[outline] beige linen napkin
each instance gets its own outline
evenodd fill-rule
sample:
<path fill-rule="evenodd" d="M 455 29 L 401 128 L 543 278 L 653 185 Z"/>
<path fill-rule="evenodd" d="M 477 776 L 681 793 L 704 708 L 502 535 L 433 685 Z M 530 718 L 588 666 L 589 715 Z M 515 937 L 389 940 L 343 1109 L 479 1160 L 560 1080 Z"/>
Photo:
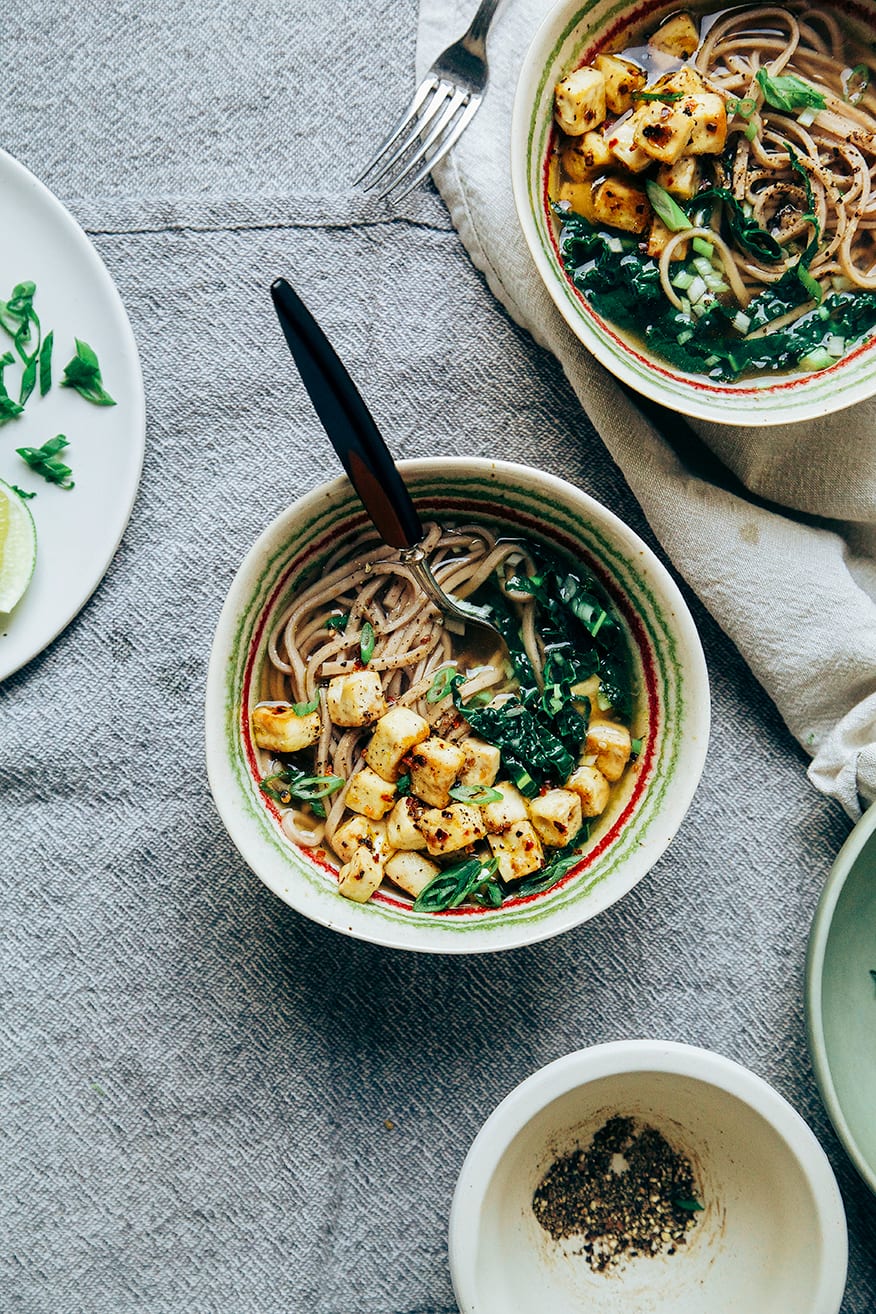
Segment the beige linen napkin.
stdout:
<path fill-rule="evenodd" d="M 470 256 L 510 314 L 558 357 L 584 408 L 622 470 L 668 555 L 745 657 L 793 733 L 812 758 L 808 776 L 819 790 L 839 800 L 852 819 L 876 797 L 876 443 L 876 400 L 813 423 L 739 430 L 695 421 L 692 426 L 743 486 L 735 493 L 706 480 L 685 465 L 563 323 L 536 272 L 517 222 L 509 173 L 511 111 L 518 75 L 529 42 L 550 7 L 550 0 L 504 0 L 489 37 L 490 85 L 483 105 L 449 159 L 436 172 L 436 180 Z M 419 73 L 470 22 L 474 0 L 421 0 L 417 55 Z M 789 509 L 764 508 L 764 501 Z"/>

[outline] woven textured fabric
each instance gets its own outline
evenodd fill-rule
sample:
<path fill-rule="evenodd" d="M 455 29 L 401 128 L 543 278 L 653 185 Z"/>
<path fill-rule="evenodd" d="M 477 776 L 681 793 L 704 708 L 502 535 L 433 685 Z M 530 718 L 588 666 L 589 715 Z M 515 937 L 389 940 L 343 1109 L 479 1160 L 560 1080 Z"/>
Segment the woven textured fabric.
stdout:
<path fill-rule="evenodd" d="M 443 194 L 469 252 L 506 308 L 557 356 L 587 412 L 629 482 L 667 553 L 741 651 L 812 761 L 808 774 L 817 788 L 838 799 L 853 819 L 876 795 L 876 462 L 873 445 L 876 400 L 810 424 L 744 429 L 694 422 L 693 426 L 729 470 L 756 496 L 788 508 L 787 514 L 765 510 L 753 500 L 724 491 L 688 469 L 566 327 L 540 280 L 517 223 L 508 168 L 511 109 L 522 58 L 547 10 L 544 0 L 506 0 L 494 27 L 489 49 L 492 82 L 484 105 L 438 177 Z M 422 0 L 418 65 L 424 69 L 442 47 L 445 32 L 466 25 L 468 7 L 460 0 Z"/>
<path fill-rule="evenodd" d="M 278 333 L 267 289 L 276 274 L 290 276 L 337 346 L 398 456 L 498 452 L 563 475 L 609 505 L 661 552 L 625 480 L 587 420 L 557 361 L 508 318 L 473 267 L 438 196 L 423 189 L 396 212 L 353 193 L 347 180 L 404 99 L 412 81 L 417 12 L 413 0 L 359 0 L 346 6 L 306 0 L 284 13 L 261 0 L 242 8 L 180 0 L 70 8 L 35 1 L 6 19 L 7 65 L 0 89 L 5 147 L 43 179 L 87 228 L 121 291 L 140 347 L 147 391 L 147 456 L 140 493 L 118 555 L 92 600 L 59 639 L 0 689 L 0 1312 L 37 1314 L 454 1314 L 445 1235 L 454 1182 L 469 1143 L 495 1103 L 540 1065 L 585 1044 L 627 1036 L 663 1036 L 710 1046 L 753 1067 L 793 1102 L 824 1142 L 845 1191 L 853 1245 L 846 1314 L 874 1310 L 873 1204 L 839 1149 L 816 1094 L 804 1041 L 801 974 L 807 930 L 824 876 L 849 827 L 842 810 L 807 784 L 803 755 L 738 653 L 689 589 L 713 679 L 714 726 L 706 772 L 689 816 L 668 853 L 624 901 L 581 929 L 530 949 L 465 961 L 397 953 L 350 941 L 308 923 L 267 892 L 235 853 L 208 794 L 203 753 L 203 688 L 212 633 L 233 572 L 259 531 L 289 502 L 338 470 Z"/>

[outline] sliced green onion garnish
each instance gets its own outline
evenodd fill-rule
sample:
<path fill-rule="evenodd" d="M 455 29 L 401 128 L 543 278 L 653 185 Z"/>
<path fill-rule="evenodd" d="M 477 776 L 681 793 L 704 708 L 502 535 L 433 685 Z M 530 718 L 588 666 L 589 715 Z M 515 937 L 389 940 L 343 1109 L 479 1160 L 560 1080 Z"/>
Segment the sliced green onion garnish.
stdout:
<path fill-rule="evenodd" d="M 337 631 L 342 631 L 346 629 L 349 619 L 348 614 L 330 616 L 325 622 L 325 627 Z"/>
<path fill-rule="evenodd" d="M 670 281 L 675 288 L 680 291 L 686 291 L 690 286 L 693 281 L 694 275 L 682 268 L 677 274 L 672 277 Z"/>
<path fill-rule="evenodd" d="M 296 703 L 291 706 L 296 716 L 303 717 L 314 712 L 318 709 L 320 703 L 319 694 L 311 702 L 305 703 Z"/>
<path fill-rule="evenodd" d="M 845 341 L 840 335 L 830 335 L 824 344 L 828 354 L 835 358 L 840 358 L 845 354 L 846 346 Z"/>
<path fill-rule="evenodd" d="M 452 683 L 455 672 L 453 667 L 447 666 L 437 671 L 433 678 L 431 685 L 425 696 L 428 703 L 436 703 L 450 695 L 452 688 Z"/>
<path fill-rule="evenodd" d="M 756 137 L 758 133 L 760 125 L 760 121 L 758 117 L 757 119 L 751 119 L 746 127 L 744 135 L 749 142 L 753 141 Z"/>
<path fill-rule="evenodd" d="M 488 786 L 471 786 L 461 784 L 450 787 L 449 796 L 457 801 L 481 806 L 502 801 L 503 795 L 500 791 Z"/>
<path fill-rule="evenodd" d="M 646 185 L 646 193 L 654 211 L 668 229 L 674 232 L 682 231 L 692 227 L 691 220 L 672 197 L 669 192 L 652 180 L 647 180 Z"/>
<path fill-rule="evenodd" d="M 826 368 L 834 364 L 835 360 L 822 346 L 815 349 L 803 357 L 798 362 L 798 366 L 801 370 L 808 371 L 818 371 Z"/>
<path fill-rule="evenodd" d="M 799 280 L 804 287 L 815 301 L 820 303 L 823 296 L 823 292 L 820 285 L 806 268 L 801 263 L 797 267 L 797 273 Z"/>
<path fill-rule="evenodd" d="M 641 753 L 643 745 L 643 738 L 636 738 L 631 741 L 631 752 L 633 756 L 638 757 Z"/>
<path fill-rule="evenodd" d="M 372 624 L 367 620 L 362 627 L 360 638 L 360 652 L 362 663 L 367 665 L 373 654 L 375 646 L 375 633 Z"/>
<path fill-rule="evenodd" d="M 402 797 L 408 795 L 411 789 L 411 775 L 407 773 L 400 776 L 395 786 L 397 796 Z"/>
<path fill-rule="evenodd" d="M 706 257 L 711 265 L 714 247 L 708 240 L 701 237 L 694 237 L 691 243 L 693 250 L 700 256 Z M 694 261 L 695 266 L 698 263 Z"/>

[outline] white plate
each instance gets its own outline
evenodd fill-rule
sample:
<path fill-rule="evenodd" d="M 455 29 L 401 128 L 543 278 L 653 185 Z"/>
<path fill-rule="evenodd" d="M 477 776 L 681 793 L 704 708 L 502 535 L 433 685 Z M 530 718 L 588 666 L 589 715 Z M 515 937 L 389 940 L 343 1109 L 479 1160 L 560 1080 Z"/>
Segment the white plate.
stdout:
<path fill-rule="evenodd" d="M 77 614 L 105 574 L 127 524 L 140 479 L 144 455 L 145 413 L 142 378 L 135 341 L 123 306 L 107 270 L 80 227 L 52 194 L 20 164 L 0 151 L 0 298 L 7 300 L 15 283 L 31 280 L 37 284 L 34 303 L 44 334 L 53 329 L 52 390 L 42 399 L 37 387 L 22 415 L 0 427 L 0 478 L 38 494 L 28 504 L 36 521 L 38 541 L 36 569 L 27 593 L 11 614 L 0 616 L 0 681 L 18 669 L 48 645 Z M 90 344 L 98 355 L 105 387 L 118 404 L 113 407 L 96 407 L 71 389 L 58 387 L 65 366 L 74 354 L 76 336 Z M 60 456 L 72 469 L 76 487 L 69 492 L 44 481 L 15 452 L 21 446 L 37 447 L 62 432 L 71 444 Z M 15 364 L 5 371 L 9 394 L 16 400 L 20 370 Z M 12 342 L 0 329 L 0 355 Z"/>

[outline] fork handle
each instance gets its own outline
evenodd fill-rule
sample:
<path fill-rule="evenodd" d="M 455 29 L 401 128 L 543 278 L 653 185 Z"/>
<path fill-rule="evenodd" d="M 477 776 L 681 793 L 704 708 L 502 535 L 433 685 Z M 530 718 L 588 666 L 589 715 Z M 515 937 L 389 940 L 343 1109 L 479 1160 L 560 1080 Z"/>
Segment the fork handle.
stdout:
<path fill-rule="evenodd" d="M 488 30 L 500 0 L 482 0 L 468 29 L 463 37 L 461 42 L 469 52 L 482 58 L 486 57 L 486 39 Z"/>
<path fill-rule="evenodd" d="M 282 330 L 314 407 L 332 445 L 374 525 L 384 542 L 395 548 L 412 548 L 425 537 L 422 524 L 407 488 L 366 405 L 332 346 L 312 315 L 285 279 L 279 277 L 271 284 L 271 294 Z"/>

